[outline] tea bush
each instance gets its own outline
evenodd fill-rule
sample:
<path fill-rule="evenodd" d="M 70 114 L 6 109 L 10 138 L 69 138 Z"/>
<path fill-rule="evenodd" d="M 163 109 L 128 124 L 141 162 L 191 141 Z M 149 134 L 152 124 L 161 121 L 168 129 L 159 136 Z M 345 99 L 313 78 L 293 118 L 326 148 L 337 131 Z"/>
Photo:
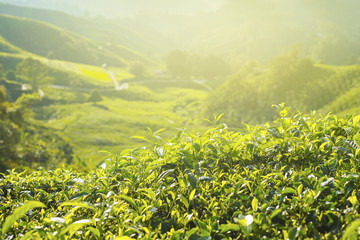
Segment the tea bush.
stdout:
<path fill-rule="evenodd" d="M 4 239 L 138 239 L 342 239 L 357 239 L 359 225 L 359 194 L 360 180 L 359 173 L 360 116 L 343 118 L 338 118 L 334 115 L 320 116 L 297 113 L 290 116 L 289 109 L 279 105 L 280 117 L 272 124 L 248 126 L 246 130 L 231 130 L 224 124 L 219 124 L 219 117 L 214 119 L 213 126 L 204 133 L 190 133 L 182 130 L 166 143 L 158 143 L 155 132 L 153 139 L 145 139 L 153 144 L 153 148 L 142 148 L 123 151 L 121 155 L 115 155 L 100 164 L 96 170 L 86 173 L 60 169 L 45 172 L 42 168 L 32 173 L 10 171 L 0 179 L 0 225 Z"/>

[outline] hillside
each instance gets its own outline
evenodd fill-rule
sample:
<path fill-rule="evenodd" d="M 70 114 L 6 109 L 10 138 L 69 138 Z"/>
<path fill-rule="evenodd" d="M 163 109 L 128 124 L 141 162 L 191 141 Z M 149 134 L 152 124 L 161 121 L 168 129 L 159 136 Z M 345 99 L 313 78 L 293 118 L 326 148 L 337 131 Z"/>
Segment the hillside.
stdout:
<path fill-rule="evenodd" d="M 333 65 L 345 65 L 357 63 L 360 52 L 359 35 L 359 15 L 357 11 L 358 4 L 357 0 L 349 0 L 341 4 L 336 0 L 329 0 L 327 4 L 311 1 L 295 0 L 291 2 L 284 0 L 271 0 L 264 2 L 259 1 L 251 2 L 232 0 L 228 0 L 215 12 L 201 12 L 191 15 L 179 15 L 158 11 L 151 11 L 141 12 L 130 17 L 122 16 L 114 19 L 81 17 L 75 17 L 58 11 L 21 7 L 4 4 L 0 6 L 0 13 L 24 17 L 44 21 L 87 37 L 91 39 L 109 43 L 113 42 L 152 56 L 162 56 L 174 49 L 185 49 L 198 53 L 214 53 L 226 55 L 238 66 L 250 59 L 263 63 L 267 63 L 276 56 L 285 52 L 290 45 L 298 44 L 302 46 L 305 56 L 311 56 L 314 60 Z"/>
<path fill-rule="evenodd" d="M 0 52 L 11 53 L 23 53 L 25 52 L 21 49 L 13 45 L 0 36 Z"/>
<path fill-rule="evenodd" d="M 208 116 L 225 113 L 224 117 L 230 126 L 235 127 L 241 127 L 243 123 L 259 123 L 272 121 L 275 115 L 269 106 L 283 102 L 296 109 L 305 112 L 316 110 L 325 114 L 329 111 L 350 110 L 357 98 L 354 93 L 345 99 L 341 100 L 342 96 L 350 91 L 354 92 L 360 83 L 360 65 L 340 66 L 317 64 L 309 57 L 302 58 L 299 49 L 293 48 L 288 54 L 279 56 L 272 60 L 269 65 L 264 65 L 257 62 L 249 62 L 243 65 L 237 73 L 226 80 L 224 84 L 209 94 L 207 100 L 204 104 L 204 113 Z M 352 103 L 340 102 L 335 107 L 336 101 L 351 101 Z M 340 104 L 342 109 L 338 109 Z"/>
<path fill-rule="evenodd" d="M 122 50 L 116 53 L 107 45 L 95 42 L 79 35 L 59 28 L 43 22 L 5 15 L 0 15 L 0 34 L 7 43 L 21 49 L 44 57 L 99 66 L 105 63 L 111 66 L 123 67 L 127 64 L 127 60 L 132 61 L 140 61 L 148 64 L 152 62 L 135 51 L 120 46 L 116 47 Z M 7 52 L 14 52 L 13 48 L 8 47 L 3 49 Z"/>
<path fill-rule="evenodd" d="M 295 44 L 302 45 L 304 56 L 310 56 L 316 61 L 320 61 L 332 65 L 342 65 L 355 64 L 360 54 L 360 45 L 358 40 L 360 36 L 360 19 L 357 9 L 359 4 L 357 0 L 350 0 L 343 2 L 335 0 L 324 1 L 280 0 L 256 1 L 249 1 L 227 0 L 216 13 L 204 13 L 193 16 L 180 22 L 183 31 L 177 31 L 177 38 L 181 38 L 187 48 L 200 46 L 210 51 L 224 53 L 236 59 L 249 59 L 258 61 L 262 63 L 268 63 L 276 56 L 285 53 L 288 47 Z"/>
<path fill-rule="evenodd" d="M 23 7 L 0 3 L 0 14 L 5 14 L 37 20 L 43 21 L 55 25 L 59 27 L 79 34 L 96 41 L 100 41 L 106 43 L 113 43 L 133 49 L 149 55 L 156 54 L 159 52 L 166 52 L 165 49 L 169 49 L 169 45 L 173 41 L 164 34 L 162 34 L 152 27 L 151 24 L 139 23 L 123 18 L 122 19 L 110 20 L 102 18 L 92 18 L 71 16 L 71 15 L 58 11 L 53 10 Z"/>
<path fill-rule="evenodd" d="M 192 120 L 197 114 L 199 102 L 206 96 L 206 91 L 181 88 L 163 88 L 158 92 L 153 91 L 139 84 L 129 84 L 128 89 L 117 91 L 110 89 L 98 89 L 102 99 L 96 103 L 89 101 L 90 91 L 75 92 L 68 89 L 61 89 L 43 88 L 44 93 L 43 104 L 33 108 L 35 119 L 70 142 L 74 148 L 74 152 L 90 169 L 106 157 L 107 152 L 118 153 L 129 147 L 140 147 L 147 142 L 132 136 L 151 135 L 147 128 L 155 132 L 163 128 L 158 137 L 165 137 L 173 134 L 185 124 L 189 128 L 195 125 Z"/>
<path fill-rule="evenodd" d="M 345 116 L 350 113 L 356 113 L 356 114 L 360 113 L 360 98 L 359 100 L 360 92 L 360 87 L 356 86 L 347 90 L 322 109 L 320 110 L 323 112 L 331 112 L 334 114 L 340 115 L 341 116 Z M 358 78 L 360 78 L 360 75 L 358 75 Z"/>
<path fill-rule="evenodd" d="M 32 112 L 32 121 L 51 132 L 60 136 L 70 143 L 77 158 L 72 167 L 84 169 L 93 167 L 106 156 L 102 151 L 110 151 L 115 153 L 129 147 L 139 146 L 144 141 L 137 139 L 132 139 L 131 136 L 142 135 L 150 128 L 155 131 L 164 128 L 168 129 L 160 134 L 166 136 L 174 133 L 175 129 L 187 124 L 194 125 L 191 119 L 198 115 L 200 102 L 205 98 L 207 90 L 203 85 L 189 81 L 182 81 L 150 80 L 135 82 L 131 80 L 134 76 L 125 69 L 112 67 L 107 70 L 100 67 L 44 58 L 30 55 L 34 61 L 38 61 L 44 66 L 40 69 L 46 70 L 46 74 L 40 73 L 52 79 L 50 83 L 44 84 L 40 87 L 42 93 L 39 102 L 29 106 Z M 0 85 L 4 84 L 8 93 L 8 99 L 14 101 L 22 94 L 27 92 L 13 88 L 15 82 L 17 88 L 28 81 L 28 76 L 23 76 L 18 67 L 27 56 L 19 54 L 0 53 L 0 63 L 4 68 L 4 73 L 14 71 L 16 76 L 2 81 Z M 123 90 L 116 90 L 108 72 L 111 72 L 119 83 L 126 79 Z M 100 93 L 102 99 L 95 102 L 90 101 L 91 93 L 95 90 Z M 4 74 L 5 79 L 9 74 Z"/>

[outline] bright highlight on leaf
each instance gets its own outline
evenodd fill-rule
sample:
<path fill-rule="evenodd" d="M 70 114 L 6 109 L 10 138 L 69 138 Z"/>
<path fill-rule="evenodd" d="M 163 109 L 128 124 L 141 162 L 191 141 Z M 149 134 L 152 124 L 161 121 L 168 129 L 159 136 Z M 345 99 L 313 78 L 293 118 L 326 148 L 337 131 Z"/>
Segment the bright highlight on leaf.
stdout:
<path fill-rule="evenodd" d="M 60 232 L 60 236 L 62 236 L 68 233 L 71 238 L 79 229 L 80 229 L 85 226 L 90 224 L 94 224 L 94 220 L 88 219 L 82 219 L 70 224 L 64 229 Z"/>
<path fill-rule="evenodd" d="M 356 219 L 358 220 L 353 221 L 350 225 L 346 227 L 344 234 L 342 238 L 342 240 L 353 240 L 358 239 L 359 233 L 360 223 L 360 219 Z"/>
<path fill-rule="evenodd" d="M 134 238 L 131 238 L 127 236 L 120 236 L 122 237 L 117 237 L 113 240 L 134 240 Z"/>
<path fill-rule="evenodd" d="M 85 202 L 67 201 L 69 202 L 65 202 L 60 205 L 61 207 L 66 206 L 73 206 L 83 208 L 92 209 L 90 210 L 95 210 L 94 206 L 93 206 L 89 203 Z"/>
<path fill-rule="evenodd" d="M 254 198 L 252 201 L 252 207 L 253 211 L 257 211 L 258 210 L 258 206 L 259 202 L 257 198 Z"/>

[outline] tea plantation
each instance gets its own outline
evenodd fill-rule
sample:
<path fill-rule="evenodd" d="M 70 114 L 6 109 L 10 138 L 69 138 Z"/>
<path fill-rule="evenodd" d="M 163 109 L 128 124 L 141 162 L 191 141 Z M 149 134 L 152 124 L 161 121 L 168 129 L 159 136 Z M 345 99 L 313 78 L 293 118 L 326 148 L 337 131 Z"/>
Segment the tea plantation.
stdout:
<path fill-rule="evenodd" d="M 360 225 L 359 194 L 360 116 L 341 118 L 332 115 L 322 116 L 290 113 L 283 105 L 279 107 L 280 116 L 274 123 L 254 126 L 247 126 L 246 130 L 231 130 L 216 117 L 212 127 L 203 133 L 192 133 L 182 130 L 166 143 L 157 142 L 156 136 L 149 140 L 153 148 L 142 148 L 123 151 L 121 155 L 113 156 L 100 164 L 96 170 L 86 173 L 60 169 L 49 171 L 40 170 L 30 173 L 12 171 L 0 178 L 0 216 L 1 238 L 6 239 L 188 239 L 194 240 L 227 239 L 357 239 Z"/>

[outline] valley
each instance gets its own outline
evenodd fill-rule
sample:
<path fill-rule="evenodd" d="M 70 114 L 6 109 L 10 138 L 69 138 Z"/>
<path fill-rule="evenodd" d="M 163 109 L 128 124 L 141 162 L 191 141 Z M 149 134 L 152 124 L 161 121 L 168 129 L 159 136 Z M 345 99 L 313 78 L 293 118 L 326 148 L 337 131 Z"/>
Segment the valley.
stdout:
<path fill-rule="evenodd" d="M 337 1 L 283 0 L 255 1 L 217 0 L 167 1 L 163 0 L 85 1 L 49 0 L 45 1 L 0 1 L 0 239 L 96 239 L 119 240 L 143 239 L 200 240 L 223 239 L 358 239 L 360 227 L 359 199 L 360 143 L 360 23 L 357 0 Z"/>

